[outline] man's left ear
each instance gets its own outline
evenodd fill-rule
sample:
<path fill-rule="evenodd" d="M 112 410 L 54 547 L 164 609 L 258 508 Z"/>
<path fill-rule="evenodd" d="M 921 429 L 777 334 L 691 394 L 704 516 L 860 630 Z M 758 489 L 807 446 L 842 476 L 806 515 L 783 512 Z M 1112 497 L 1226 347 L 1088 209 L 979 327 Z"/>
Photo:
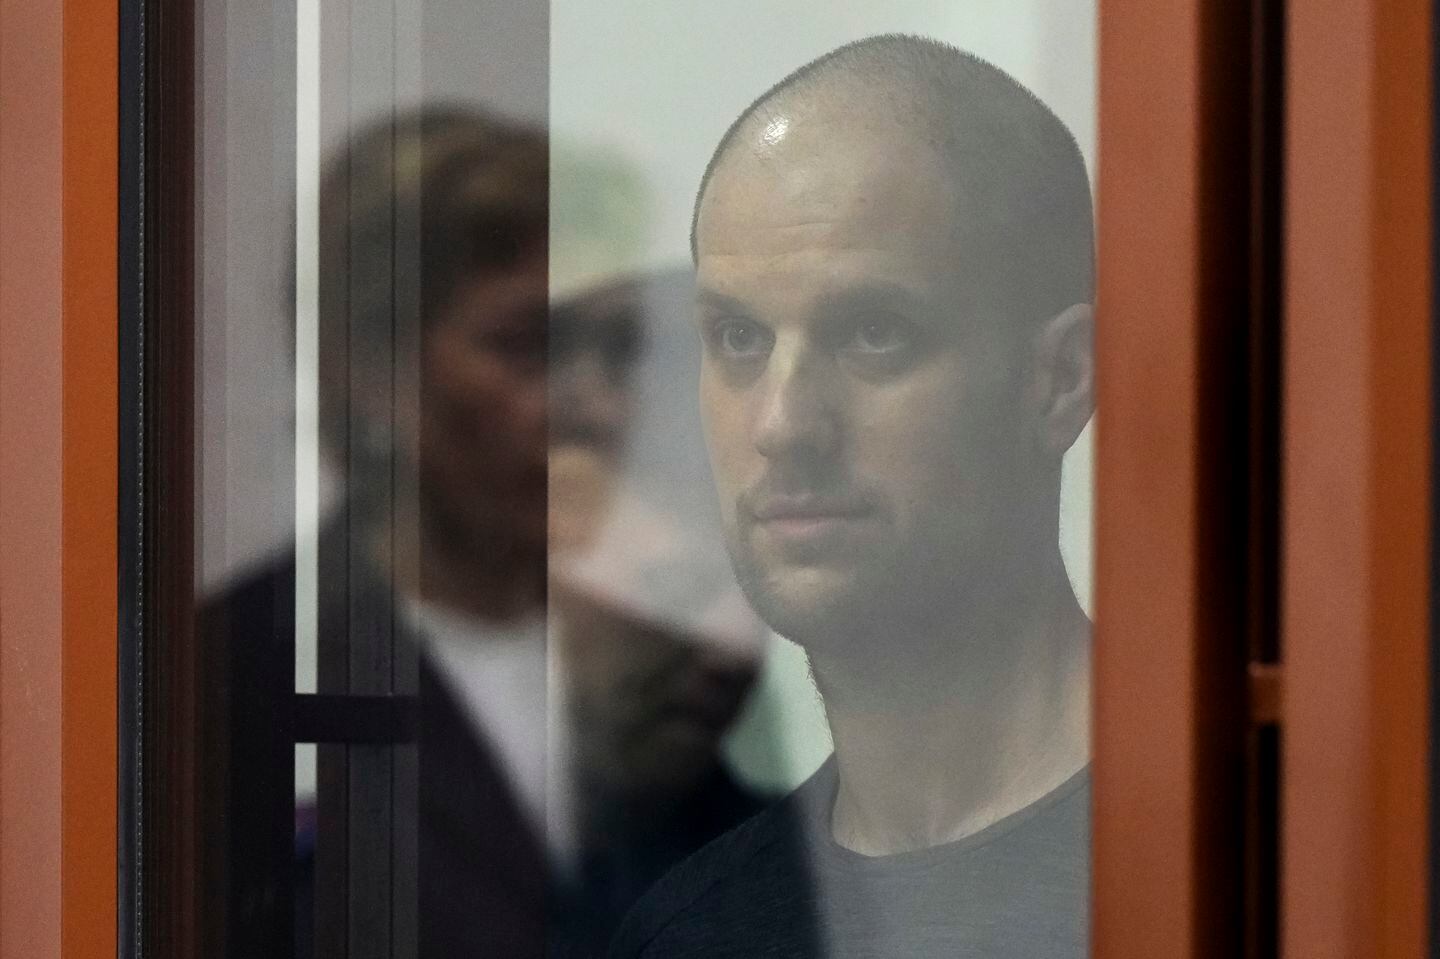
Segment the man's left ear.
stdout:
<path fill-rule="evenodd" d="M 1038 440 L 1045 451 L 1059 458 L 1072 445 L 1091 417 L 1094 407 L 1093 307 L 1089 304 L 1075 304 L 1044 322 L 1033 340 L 1033 362 L 1032 397 L 1037 415 Z"/>

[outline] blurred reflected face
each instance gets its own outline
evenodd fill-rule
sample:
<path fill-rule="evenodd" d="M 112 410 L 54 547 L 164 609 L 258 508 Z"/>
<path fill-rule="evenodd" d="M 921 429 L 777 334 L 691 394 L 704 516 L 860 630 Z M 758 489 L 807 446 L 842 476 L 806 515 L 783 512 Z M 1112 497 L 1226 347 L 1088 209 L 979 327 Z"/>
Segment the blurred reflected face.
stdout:
<path fill-rule="evenodd" d="M 544 548 L 546 531 L 546 349 L 547 265 L 544 255 L 531 257 L 507 273 L 477 277 L 461 285 L 442 316 L 430 322 L 422 348 L 422 395 L 418 457 L 422 501 L 431 529 L 479 548 L 503 542 L 531 551 Z"/>
<path fill-rule="evenodd" d="M 550 551 L 560 552 L 589 544 L 603 519 L 615 486 L 627 423 L 632 413 L 630 378 L 641 348 L 644 304 L 639 285 L 622 283 L 559 305 L 551 311 L 549 353 L 550 426 L 549 469 Z"/>
<path fill-rule="evenodd" d="M 756 608 L 777 631 L 812 648 L 849 633 L 887 639 L 886 631 L 941 619 L 984 583 L 986 565 L 1003 551 L 1007 527 L 1021 506 L 1028 444 L 1019 398 L 1021 353 L 1001 317 L 979 315 L 955 228 L 961 200 L 936 157 L 913 139 L 897 150 L 894 138 L 832 122 L 817 123 L 772 121 L 762 137 L 737 142 L 708 185 L 697 226 L 698 320 L 704 345 L 700 398 L 730 553 L 740 579 Z"/>

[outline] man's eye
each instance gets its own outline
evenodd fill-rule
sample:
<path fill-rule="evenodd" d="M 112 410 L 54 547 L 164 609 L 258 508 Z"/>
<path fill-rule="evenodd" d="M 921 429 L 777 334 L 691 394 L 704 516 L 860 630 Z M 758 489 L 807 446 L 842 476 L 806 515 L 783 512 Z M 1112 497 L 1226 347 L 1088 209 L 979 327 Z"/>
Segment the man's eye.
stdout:
<path fill-rule="evenodd" d="M 861 320 L 853 329 L 850 347 L 855 353 L 889 355 L 905 351 L 911 347 L 914 337 L 908 326 L 902 322 L 886 318 Z"/>
<path fill-rule="evenodd" d="M 714 331 L 714 339 L 720 353 L 731 358 L 752 358 L 764 354 L 770 348 L 770 336 L 764 328 L 754 323 L 738 321 L 728 321 L 717 325 Z"/>

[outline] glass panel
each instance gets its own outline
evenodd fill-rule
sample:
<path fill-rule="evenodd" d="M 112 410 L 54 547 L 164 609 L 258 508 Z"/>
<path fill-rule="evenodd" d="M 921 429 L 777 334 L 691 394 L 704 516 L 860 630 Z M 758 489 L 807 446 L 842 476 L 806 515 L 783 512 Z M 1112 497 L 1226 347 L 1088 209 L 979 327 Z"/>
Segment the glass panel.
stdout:
<path fill-rule="evenodd" d="M 552 407 L 551 515 L 608 497 L 607 524 L 581 543 L 551 542 L 552 615 L 576 591 L 609 599 L 643 617 L 680 626 L 692 646 L 737 651 L 702 615 L 713 592 L 732 588 L 709 554 L 724 541 L 765 632 L 749 705 L 724 738 L 726 775 L 768 808 L 665 878 L 627 920 L 613 955 L 1081 956 L 1087 948 L 1089 646 L 1093 263 L 1094 7 L 1085 3 L 826 2 L 690 4 L 556 0 L 551 7 L 551 192 L 552 392 L 570 387 L 555 344 L 571 309 L 598 314 L 608 295 L 694 277 L 699 307 L 655 305 L 653 341 L 632 385 L 629 430 L 612 466 L 563 434 L 580 402 L 569 392 Z M 693 545 L 645 558 L 647 524 L 685 515 Z M 634 563 L 667 570 L 653 594 L 628 576 Z M 704 794 L 699 776 L 669 786 L 676 797 Z M 562 614 L 561 627 L 593 631 L 591 622 Z"/>
<path fill-rule="evenodd" d="M 1093 243 L 1094 5 L 1077 0 L 1011 6 L 935 0 L 692 3 L 357 0 L 243 7 L 206 0 L 197 17 L 196 551 L 203 645 L 225 687 L 202 706 L 214 751 L 212 820 L 219 954 L 339 957 L 677 955 L 1084 955 L 1087 911 Z"/>

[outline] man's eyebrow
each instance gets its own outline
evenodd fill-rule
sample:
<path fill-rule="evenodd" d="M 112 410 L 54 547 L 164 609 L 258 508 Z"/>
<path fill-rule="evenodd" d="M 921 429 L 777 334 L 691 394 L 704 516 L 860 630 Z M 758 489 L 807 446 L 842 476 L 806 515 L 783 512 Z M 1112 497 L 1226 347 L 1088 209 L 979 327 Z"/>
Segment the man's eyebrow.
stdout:
<path fill-rule="evenodd" d="M 750 311 L 742 301 L 735 297 L 703 288 L 698 291 L 697 302 L 700 306 L 729 315 L 748 315 Z"/>
<path fill-rule="evenodd" d="M 870 309 L 879 310 L 900 309 L 914 311 L 930 311 L 934 306 L 930 299 L 905 284 L 882 280 L 874 280 L 827 292 L 820 297 L 816 307 L 822 312 L 851 312 Z"/>

